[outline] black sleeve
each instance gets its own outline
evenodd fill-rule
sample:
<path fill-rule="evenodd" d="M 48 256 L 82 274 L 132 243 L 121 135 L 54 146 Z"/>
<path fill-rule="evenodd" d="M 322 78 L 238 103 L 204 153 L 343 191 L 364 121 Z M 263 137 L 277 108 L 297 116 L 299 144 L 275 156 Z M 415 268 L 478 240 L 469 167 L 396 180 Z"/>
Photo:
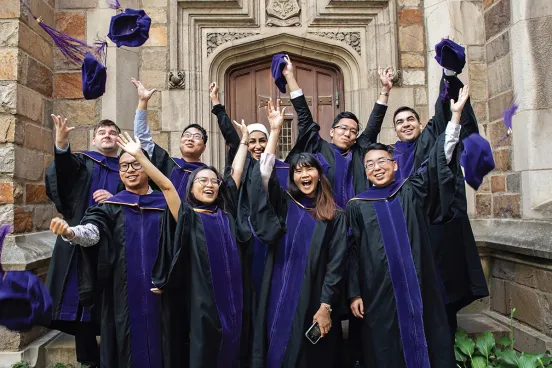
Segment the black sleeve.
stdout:
<path fill-rule="evenodd" d="M 351 201 L 347 206 L 347 217 L 349 220 L 349 224 L 352 234 L 351 239 L 351 243 L 348 254 L 348 268 L 349 266 L 347 289 L 347 299 L 350 299 L 354 297 L 361 296 L 360 279 L 360 268 L 359 263 L 360 253 L 361 235 L 360 237 L 361 230 L 357 223 L 360 213 L 355 201 Z"/>
<path fill-rule="evenodd" d="M 316 153 L 320 152 L 320 141 L 321 139 L 319 134 L 320 126 L 314 121 L 306 99 L 303 95 L 293 98 L 291 101 L 298 116 L 298 137 L 294 146 L 288 155 L 286 161 L 294 155 L 301 152 Z"/>
<path fill-rule="evenodd" d="M 218 104 L 214 105 L 211 112 L 217 116 L 218 125 L 221 132 L 224 138 L 225 143 L 229 148 L 227 155 L 226 165 L 231 165 L 237 152 L 239 148 L 240 142 L 240 138 L 233 125 L 231 120 L 227 114 L 224 105 Z"/>
<path fill-rule="evenodd" d="M 347 231 L 346 216 L 342 211 L 338 210 L 335 217 L 332 221 L 331 226 L 331 238 L 329 246 L 329 254 L 322 290 L 320 302 L 329 304 L 331 306 L 335 306 L 339 300 L 343 277 L 344 276 L 347 247 Z"/>
<path fill-rule="evenodd" d="M 385 117 L 388 106 L 380 104 L 376 102 L 371 113 L 366 127 L 362 134 L 358 138 L 356 142 L 362 149 L 366 149 L 371 143 L 377 142 L 377 138 L 381 130 L 382 125 Z"/>
<path fill-rule="evenodd" d="M 225 202 L 225 210 L 229 212 L 235 218 L 237 218 L 238 212 L 239 191 L 235 182 L 232 176 L 232 166 L 226 166 L 224 174 L 224 183 L 223 181 L 224 188 L 223 199 Z"/>
<path fill-rule="evenodd" d="M 270 179 L 268 188 L 269 193 L 266 192 L 263 187 L 259 163 L 257 162 L 253 168 L 251 174 L 248 179 L 247 192 L 247 196 L 249 199 L 250 215 L 249 220 L 255 234 L 264 244 L 272 244 L 277 243 L 286 231 L 285 222 L 287 207 L 284 202 L 286 201 L 286 195 L 276 179 L 274 172 Z"/>
<path fill-rule="evenodd" d="M 153 153 L 151 159 L 152 163 L 156 166 L 156 168 L 162 172 L 165 176 L 169 178 L 175 165 L 168 152 L 161 147 L 157 144 L 155 144 Z"/>

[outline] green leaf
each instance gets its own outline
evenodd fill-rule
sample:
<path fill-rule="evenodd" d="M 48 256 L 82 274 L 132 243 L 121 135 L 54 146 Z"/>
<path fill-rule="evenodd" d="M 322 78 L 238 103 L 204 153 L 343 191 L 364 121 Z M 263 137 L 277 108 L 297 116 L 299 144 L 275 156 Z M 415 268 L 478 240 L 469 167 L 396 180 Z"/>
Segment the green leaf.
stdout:
<path fill-rule="evenodd" d="M 485 358 L 479 356 L 474 358 L 473 359 L 471 363 L 472 368 L 485 368 L 487 367 L 486 360 Z"/>
<path fill-rule="evenodd" d="M 455 339 L 457 338 L 461 338 L 463 337 L 468 338 L 466 331 L 460 328 L 458 328 L 455 334 Z"/>
<path fill-rule="evenodd" d="M 487 360 L 492 350 L 495 345 L 495 341 L 493 336 L 491 332 L 485 332 L 485 333 L 478 337 L 476 341 L 476 346 L 479 351 Z"/>
<path fill-rule="evenodd" d="M 510 346 L 512 344 L 512 340 L 506 336 L 502 336 L 496 343 L 504 347 Z"/>
<path fill-rule="evenodd" d="M 502 352 L 498 353 L 497 354 L 497 358 L 498 357 L 501 363 L 501 367 L 517 367 L 517 365 L 518 357 L 515 351 L 510 349 L 507 349 Z"/>
<path fill-rule="evenodd" d="M 518 368 L 536 368 L 537 366 L 537 360 L 536 356 L 532 355 L 524 355 L 522 354 L 518 359 Z"/>
<path fill-rule="evenodd" d="M 458 362 L 466 362 L 467 358 L 467 356 L 462 353 L 459 349 L 459 348 L 455 346 L 454 350 L 455 356 L 455 360 Z"/>
<path fill-rule="evenodd" d="M 466 337 L 462 337 L 456 340 L 456 345 L 460 350 L 462 353 L 470 357 L 472 357 L 473 353 L 474 353 L 475 343 L 470 339 Z"/>
<path fill-rule="evenodd" d="M 542 357 L 541 357 L 539 362 L 540 364 L 545 366 L 549 365 L 552 361 L 552 358 L 549 356 L 544 356 Z"/>

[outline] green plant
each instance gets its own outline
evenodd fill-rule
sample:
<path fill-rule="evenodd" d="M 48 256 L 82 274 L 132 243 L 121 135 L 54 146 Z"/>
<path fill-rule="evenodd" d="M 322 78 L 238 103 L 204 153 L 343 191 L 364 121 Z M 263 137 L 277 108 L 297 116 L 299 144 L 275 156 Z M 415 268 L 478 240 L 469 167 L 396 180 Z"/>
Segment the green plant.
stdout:
<path fill-rule="evenodd" d="M 11 368 L 30 368 L 30 364 L 29 363 L 25 361 L 21 361 L 21 362 L 16 363 L 11 366 Z"/>
<path fill-rule="evenodd" d="M 491 332 L 486 332 L 477 337 L 475 341 L 470 338 L 465 331 L 459 329 L 456 333 L 454 351 L 458 368 L 487 368 L 491 367 L 510 368 L 552 368 L 552 358 L 549 351 L 543 354 L 537 354 L 519 353 L 514 350 L 513 317 L 515 312 L 515 308 L 511 311 L 510 318 L 510 329 L 508 337 L 503 337 L 496 342 Z"/>

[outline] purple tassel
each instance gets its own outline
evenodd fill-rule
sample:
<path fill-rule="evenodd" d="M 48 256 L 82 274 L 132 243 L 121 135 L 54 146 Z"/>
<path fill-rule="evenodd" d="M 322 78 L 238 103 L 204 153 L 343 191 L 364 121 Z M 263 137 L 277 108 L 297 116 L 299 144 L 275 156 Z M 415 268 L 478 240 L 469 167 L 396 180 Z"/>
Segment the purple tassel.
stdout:
<path fill-rule="evenodd" d="M 507 135 L 511 134 L 512 132 L 513 116 L 517 110 L 519 106 L 513 101 L 511 107 L 504 111 L 504 123 L 508 130 Z"/>
<path fill-rule="evenodd" d="M 95 42 L 94 43 L 94 51 L 96 55 L 98 60 L 105 66 L 106 62 L 107 52 L 107 48 L 108 44 L 106 39 L 97 38 Z"/>
<path fill-rule="evenodd" d="M 121 7 L 119 1 L 117 0 L 106 0 L 109 7 L 109 8 L 114 9 L 119 9 Z"/>
<path fill-rule="evenodd" d="M 7 235 L 11 229 L 12 228 L 11 225 L 6 224 L 4 225 L 0 225 L 0 275 L 4 274 L 3 273 L 3 270 L 1 262 L 1 257 L 4 241 Z"/>

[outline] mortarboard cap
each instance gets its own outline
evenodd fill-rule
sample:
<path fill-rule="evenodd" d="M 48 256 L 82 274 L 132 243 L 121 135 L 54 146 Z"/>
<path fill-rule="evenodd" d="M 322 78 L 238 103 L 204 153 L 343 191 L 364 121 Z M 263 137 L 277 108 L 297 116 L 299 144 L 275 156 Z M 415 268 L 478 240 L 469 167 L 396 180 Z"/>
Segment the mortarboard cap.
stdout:
<path fill-rule="evenodd" d="M 448 69 L 460 74 L 466 62 L 465 53 L 465 48 L 456 43 L 448 39 L 444 39 L 434 47 L 436 52 L 435 58 L 440 65 L 444 68 Z"/>
<path fill-rule="evenodd" d="M 28 330 L 35 325 L 46 326 L 50 325 L 52 303 L 50 295 L 40 280 L 31 271 L 3 271 L 0 264 L 0 324 L 11 330 L 20 331 Z M 10 225 L 2 225 L 0 228 L 0 256 L 4 239 L 10 229 Z"/>
<path fill-rule="evenodd" d="M 106 67 L 89 52 L 87 52 L 84 59 L 81 70 L 82 74 L 82 89 L 85 99 L 96 99 L 104 95 L 107 77 Z"/>
<path fill-rule="evenodd" d="M 486 175 L 495 168 L 495 164 L 491 148 L 490 143 L 477 133 L 473 133 L 463 140 L 464 149 L 460 158 L 460 162 L 463 167 L 466 181 L 471 187 L 477 190 L 481 184 L 484 177 Z"/>
<path fill-rule="evenodd" d="M 271 72 L 274 79 L 277 87 L 281 93 L 286 93 L 286 88 L 287 82 L 285 78 L 282 73 L 283 69 L 286 67 L 286 62 L 284 58 L 286 55 L 282 53 L 273 56 L 271 67 Z"/>
<path fill-rule="evenodd" d="M 149 37 L 149 31 L 151 23 L 151 18 L 142 10 L 136 10 L 127 8 L 123 12 L 112 17 L 111 20 L 108 36 L 117 46 L 137 47 L 143 45 Z"/>

